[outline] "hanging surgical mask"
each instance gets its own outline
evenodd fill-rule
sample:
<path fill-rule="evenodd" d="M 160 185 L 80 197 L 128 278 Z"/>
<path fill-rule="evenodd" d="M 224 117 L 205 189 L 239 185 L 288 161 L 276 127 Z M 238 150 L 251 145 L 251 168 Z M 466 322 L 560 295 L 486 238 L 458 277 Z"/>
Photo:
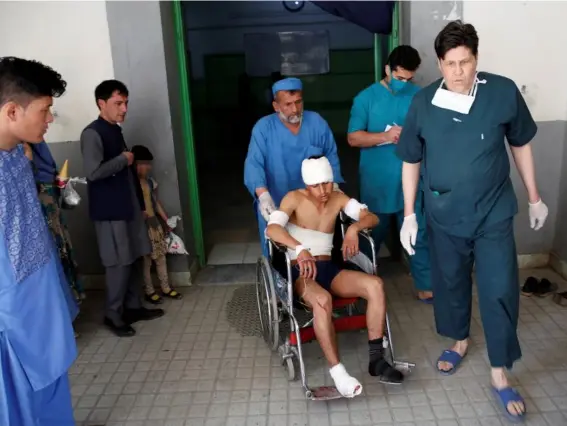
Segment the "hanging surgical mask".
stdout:
<path fill-rule="evenodd" d="M 399 80 L 392 76 L 390 79 L 389 86 L 391 90 L 395 93 L 400 92 L 407 86 L 408 82 Z"/>
<path fill-rule="evenodd" d="M 468 95 L 453 92 L 443 88 L 445 80 L 443 79 L 431 102 L 435 106 L 445 109 L 458 112 L 462 114 L 468 114 L 476 98 L 478 84 L 485 84 L 487 80 L 479 80 L 477 76 L 475 76 L 475 81 Z"/>

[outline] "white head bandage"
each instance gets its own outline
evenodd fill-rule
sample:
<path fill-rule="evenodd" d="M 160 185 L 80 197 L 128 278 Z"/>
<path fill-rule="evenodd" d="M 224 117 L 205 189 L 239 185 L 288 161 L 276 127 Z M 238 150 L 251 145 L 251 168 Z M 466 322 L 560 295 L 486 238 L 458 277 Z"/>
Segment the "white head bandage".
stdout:
<path fill-rule="evenodd" d="M 316 159 L 305 159 L 302 163 L 302 167 L 301 171 L 303 180 L 306 185 L 317 185 L 323 183 L 333 182 L 333 171 L 329 161 L 326 157 L 321 157 Z"/>

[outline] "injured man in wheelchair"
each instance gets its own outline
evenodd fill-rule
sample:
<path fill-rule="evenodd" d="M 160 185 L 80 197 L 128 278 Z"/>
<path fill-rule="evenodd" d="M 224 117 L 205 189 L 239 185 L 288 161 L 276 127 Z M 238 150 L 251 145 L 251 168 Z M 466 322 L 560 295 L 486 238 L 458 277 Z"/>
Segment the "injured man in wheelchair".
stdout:
<path fill-rule="evenodd" d="M 283 199 L 278 209 L 270 215 L 266 235 L 273 242 L 287 247 L 288 254 L 292 262 L 292 277 L 296 297 L 312 310 L 315 335 L 330 366 L 330 374 L 338 391 L 345 397 L 355 397 L 363 391 L 359 381 L 350 375 L 340 361 L 332 319 L 332 295 L 342 298 L 364 298 L 367 302 L 366 320 L 368 332 L 369 356 L 368 373 L 385 383 L 400 384 L 405 377 L 386 360 L 383 343 L 386 318 L 386 303 L 383 281 L 376 276 L 357 271 L 341 269 L 331 260 L 335 223 L 341 211 L 354 220 L 344 235 L 342 253 L 345 260 L 359 253 L 359 232 L 377 226 L 378 218 L 363 205 L 339 191 L 333 191 L 333 172 L 327 157 L 312 157 L 303 161 L 301 170 L 305 188 L 289 192 Z"/>

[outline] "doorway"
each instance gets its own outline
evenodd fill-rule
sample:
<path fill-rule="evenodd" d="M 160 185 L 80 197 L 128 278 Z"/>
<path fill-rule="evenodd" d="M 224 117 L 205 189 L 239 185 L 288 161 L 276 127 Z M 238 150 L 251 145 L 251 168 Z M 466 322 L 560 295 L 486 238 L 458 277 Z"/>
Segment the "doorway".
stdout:
<path fill-rule="evenodd" d="M 243 184 L 244 163 L 253 126 L 258 119 L 272 112 L 270 93 L 274 70 L 269 70 L 263 75 L 250 75 L 243 38 L 248 34 L 257 33 L 273 34 L 283 31 L 296 31 L 325 30 L 329 35 L 329 71 L 323 74 L 303 75 L 305 108 L 320 113 L 329 124 L 335 136 L 343 175 L 347 183 L 345 190 L 354 196 L 358 196 L 358 151 L 349 147 L 346 141 L 346 133 L 352 100 L 357 93 L 374 81 L 377 55 L 373 34 L 340 18 L 329 15 L 308 2 L 299 12 L 285 11 L 281 2 L 257 1 L 253 2 L 185 2 L 181 4 L 187 42 L 185 53 L 190 60 L 187 65 L 190 78 L 193 144 L 199 185 L 199 202 L 202 221 L 203 249 L 209 265 L 254 264 L 261 253 L 253 199 Z M 379 48 L 380 60 L 384 50 Z"/>

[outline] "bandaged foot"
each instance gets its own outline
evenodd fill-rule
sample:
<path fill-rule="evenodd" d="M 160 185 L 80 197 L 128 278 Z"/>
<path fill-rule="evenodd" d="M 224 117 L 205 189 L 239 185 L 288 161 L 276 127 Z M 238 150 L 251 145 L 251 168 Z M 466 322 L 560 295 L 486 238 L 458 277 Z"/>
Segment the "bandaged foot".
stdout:
<path fill-rule="evenodd" d="M 348 374 L 344 366 L 340 363 L 330 369 L 330 374 L 333 380 L 338 391 L 343 397 L 350 398 L 354 398 L 362 393 L 362 386 L 358 380 Z"/>

